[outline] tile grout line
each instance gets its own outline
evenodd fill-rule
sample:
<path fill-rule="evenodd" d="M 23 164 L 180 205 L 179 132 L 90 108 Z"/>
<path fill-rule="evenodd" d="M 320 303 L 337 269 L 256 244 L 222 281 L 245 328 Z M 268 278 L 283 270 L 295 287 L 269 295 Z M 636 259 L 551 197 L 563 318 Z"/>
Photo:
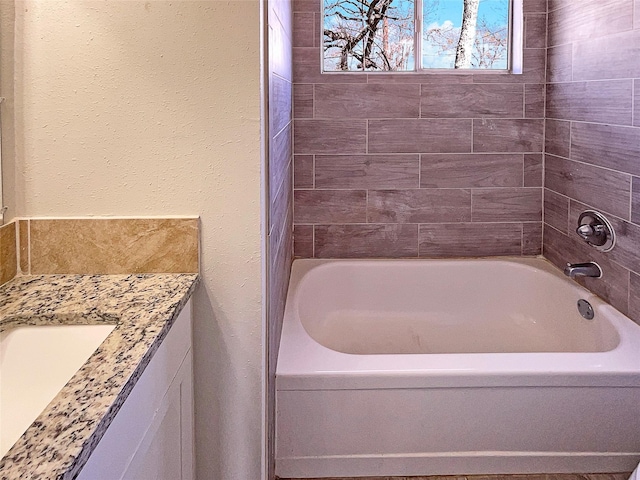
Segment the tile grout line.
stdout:
<path fill-rule="evenodd" d="M 631 108 L 632 112 L 631 125 L 635 127 L 636 120 L 636 116 L 639 112 L 636 111 L 636 100 L 635 95 L 636 85 L 637 79 L 633 79 L 632 83 L 631 100 Z"/>
<path fill-rule="evenodd" d="M 629 206 L 629 220 L 632 224 L 633 202 L 634 190 L 633 186 L 634 184 L 633 179 L 633 175 L 630 179 L 630 185 Z"/>

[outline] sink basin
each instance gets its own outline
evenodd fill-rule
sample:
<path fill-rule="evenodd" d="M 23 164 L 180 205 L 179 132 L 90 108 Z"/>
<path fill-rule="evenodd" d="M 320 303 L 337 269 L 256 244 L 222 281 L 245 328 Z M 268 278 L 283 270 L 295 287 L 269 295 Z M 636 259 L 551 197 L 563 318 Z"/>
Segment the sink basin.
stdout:
<path fill-rule="evenodd" d="M 0 333 L 0 458 L 4 456 L 24 432 L 113 330 L 116 325 L 57 325 L 55 326 L 27 326 L 14 328 Z"/>

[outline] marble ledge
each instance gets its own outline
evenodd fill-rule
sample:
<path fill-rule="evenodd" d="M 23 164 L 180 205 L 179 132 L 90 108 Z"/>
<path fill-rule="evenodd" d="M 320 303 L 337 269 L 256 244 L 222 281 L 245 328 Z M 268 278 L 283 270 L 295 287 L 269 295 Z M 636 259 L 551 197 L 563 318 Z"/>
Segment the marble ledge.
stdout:
<path fill-rule="evenodd" d="M 183 307 L 193 292 L 198 280 L 198 274 L 135 274 L 131 275 L 45 275 L 17 277 L 0 287 L 0 330 L 22 325 L 79 324 L 115 323 L 117 326 L 83 366 L 57 395 L 0 462 L 0 479 L 71 479 L 77 476 L 163 340 Z"/>

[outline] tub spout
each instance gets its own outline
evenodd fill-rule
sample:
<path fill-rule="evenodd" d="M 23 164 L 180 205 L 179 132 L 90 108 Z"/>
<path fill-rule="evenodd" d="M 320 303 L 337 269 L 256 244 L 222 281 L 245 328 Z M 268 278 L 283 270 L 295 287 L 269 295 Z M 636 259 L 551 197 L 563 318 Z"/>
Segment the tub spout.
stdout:
<path fill-rule="evenodd" d="M 602 277 L 602 271 L 600 267 L 597 263 L 593 262 L 589 262 L 585 263 L 578 263 L 574 264 L 568 263 L 564 270 L 564 274 L 572 278 L 583 276 L 599 278 Z"/>

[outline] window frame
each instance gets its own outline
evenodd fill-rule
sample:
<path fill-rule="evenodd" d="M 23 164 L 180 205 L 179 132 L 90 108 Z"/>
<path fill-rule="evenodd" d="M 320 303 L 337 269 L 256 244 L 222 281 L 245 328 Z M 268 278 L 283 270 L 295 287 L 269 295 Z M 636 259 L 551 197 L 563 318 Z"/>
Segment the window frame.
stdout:
<path fill-rule="evenodd" d="M 423 0 L 415 0 L 414 15 L 414 70 L 324 70 L 324 52 L 325 0 L 321 0 L 320 52 L 321 74 L 388 74 L 400 75 L 433 74 L 519 74 L 523 74 L 524 25 L 523 0 L 508 0 L 509 4 L 508 20 L 509 24 L 507 60 L 507 69 L 490 69 L 468 68 L 464 69 L 448 68 L 422 68 L 422 56 Z"/>

